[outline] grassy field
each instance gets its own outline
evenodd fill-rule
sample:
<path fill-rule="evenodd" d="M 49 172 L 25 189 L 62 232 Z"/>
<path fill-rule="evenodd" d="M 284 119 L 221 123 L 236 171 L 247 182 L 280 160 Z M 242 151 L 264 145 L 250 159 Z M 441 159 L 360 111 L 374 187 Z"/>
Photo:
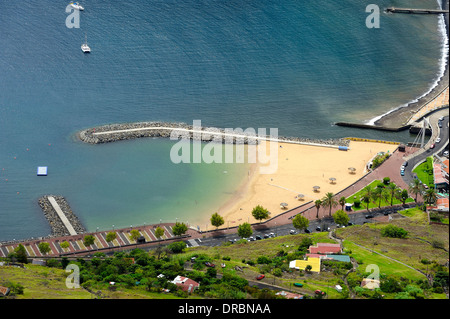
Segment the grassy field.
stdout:
<path fill-rule="evenodd" d="M 420 181 L 424 184 L 428 185 L 429 186 L 434 185 L 434 178 L 433 173 L 430 174 L 430 169 L 427 161 L 417 166 L 413 171 L 413 173 L 415 173 Z M 431 167 L 431 172 L 432 172 L 432 168 Z"/>
<path fill-rule="evenodd" d="M 357 192 L 346 198 L 346 202 L 349 203 L 354 203 L 356 199 L 361 199 L 362 197 L 364 192 L 362 189 Z M 359 208 L 355 207 L 355 205 L 353 205 L 352 209 L 356 211 L 361 210 L 363 210 L 367 208 L 366 203 L 365 203 L 361 200 L 361 204 Z M 378 184 L 379 183 L 383 181 L 377 180 L 376 180 L 369 184 L 369 185 L 372 189 L 376 188 Z M 391 204 L 390 199 L 386 201 L 386 200 L 382 199 L 381 202 L 381 207 L 386 206 L 390 206 Z M 372 199 L 369 204 L 369 209 L 376 208 L 378 208 L 378 200 L 375 204 Z M 398 199 L 394 198 L 393 203 L 394 205 L 401 204 L 403 203 Z M 406 201 L 406 203 L 414 202 L 414 199 L 410 197 Z"/>
<path fill-rule="evenodd" d="M 337 234 L 344 239 L 344 247 L 352 250 L 352 256 L 359 262 L 365 264 L 372 262 L 380 265 L 380 270 L 388 274 L 403 274 L 409 278 L 424 278 L 420 273 L 400 264 L 362 248 L 356 247 L 355 243 L 401 262 L 424 272 L 427 272 L 427 265 L 423 264 L 421 260 L 428 260 L 443 264 L 448 260 L 448 253 L 443 249 L 434 247 L 438 244 L 448 250 L 449 246 L 448 227 L 444 225 L 428 225 L 426 214 L 417 208 L 413 208 L 402 212 L 406 218 L 401 218 L 391 221 L 391 224 L 401 227 L 408 231 L 408 237 L 403 239 L 383 237 L 380 230 L 387 225 L 384 223 L 366 224 L 361 226 L 355 226 L 337 230 Z"/>
<path fill-rule="evenodd" d="M 143 288 L 126 289 L 122 288 L 117 291 L 111 291 L 107 289 L 95 290 L 94 294 L 82 288 L 67 288 L 65 282 L 68 275 L 63 269 L 51 268 L 38 265 L 26 264 L 24 269 L 10 266 L 0 266 L 0 286 L 10 283 L 19 284 L 24 287 L 24 293 L 16 296 L 17 299 L 93 299 L 97 298 L 120 299 L 178 299 L 173 295 L 169 294 L 153 293 L 147 291 Z"/>

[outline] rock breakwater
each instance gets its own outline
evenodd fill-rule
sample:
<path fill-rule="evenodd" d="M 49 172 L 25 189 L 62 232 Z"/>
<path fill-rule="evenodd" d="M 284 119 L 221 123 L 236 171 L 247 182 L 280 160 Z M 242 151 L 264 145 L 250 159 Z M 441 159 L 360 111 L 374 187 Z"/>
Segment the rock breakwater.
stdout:
<path fill-rule="evenodd" d="M 48 221 L 50 225 L 51 229 L 51 236 L 57 237 L 70 235 L 68 230 L 55 210 L 47 197 L 53 197 L 70 223 L 74 229 L 78 234 L 86 232 L 86 230 L 78 218 L 72 211 L 69 205 L 64 197 L 56 195 L 46 195 L 38 199 L 39 205 L 43 211 L 44 215 Z"/>
<path fill-rule="evenodd" d="M 183 123 L 153 122 L 139 122 L 137 123 L 111 124 L 83 130 L 77 133 L 77 137 L 83 142 L 93 144 L 99 144 L 145 137 L 162 138 L 171 138 L 174 134 L 176 139 L 187 138 L 195 140 L 200 140 L 204 142 L 217 141 L 221 137 L 222 143 L 231 143 L 254 144 L 265 138 L 271 139 L 280 142 L 328 146 L 349 146 L 350 141 L 344 138 L 334 139 L 314 139 L 295 137 L 283 137 L 259 136 L 254 133 L 244 130 L 223 129 L 203 127 L 197 127 Z"/>

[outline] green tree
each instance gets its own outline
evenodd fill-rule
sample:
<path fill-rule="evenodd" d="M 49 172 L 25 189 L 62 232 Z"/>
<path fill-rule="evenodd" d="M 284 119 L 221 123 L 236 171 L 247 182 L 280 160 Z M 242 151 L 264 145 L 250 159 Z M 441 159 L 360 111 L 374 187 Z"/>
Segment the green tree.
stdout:
<path fill-rule="evenodd" d="M 179 242 L 174 242 L 168 245 L 168 249 L 174 253 L 179 253 L 183 252 L 183 251 L 186 247 L 186 243 L 182 241 L 177 241 Z"/>
<path fill-rule="evenodd" d="M 238 228 L 237 232 L 240 237 L 242 238 L 246 238 L 250 237 L 253 233 L 253 232 L 252 228 L 250 224 L 245 222 L 245 223 L 239 225 Z"/>
<path fill-rule="evenodd" d="M 173 234 L 176 236 L 180 236 L 186 233 L 188 228 L 187 228 L 186 224 L 182 223 L 176 222 L 174 226 L 172 228 Z"/>
<path fill-rule="evenodd" d="M 317 199 L 314 203 L 315 206 L 317 210 L 316 215 L 316 219 L 320 218 L 319 217 L 319 210 L 322 204 L 322 201 L 319 199 Z"/>
<path fill-rule="evenodd" d="M 417 202 L 417 198 L 420 193 L 421 195 L 424 189 L 424 188 L 420 180 L 418 179 L 413 179 L 412 183 L 409 186 L 409 192 L 415 195 L 415 202 Z"/>
<path fill-rule="evenodd" d="M 257 205 L 252 211 L 252 215 L 253 217 L 261 222 L 263 218 L 264 219 L 267 219 L 269 215 L 269 214 L 268 210 L 264 208 L 260 205 Z"/>
<path fill-rule="evenodd" d="M 95 237 L 92 235 L 86 235 L 84 238 L 83 243 L 86 247 L 91 246 L 93 245 L 95 241 Z"/>
<path fill-rule="evenodd" d="M 16 254 L 17 261 L 21 263 L 28 263 L 27 255 L 25 247 L 21 244 L 19 244 L 14 250 L 14 251 Z"/>
<path fill-rule="evenodd" d="M 106 240 L 109 244 L 109 242 L 113 242 L 117 237 L 117 236 L 116 232 L 110 231 L 112 232 L 108 232 L 106 236 Z"/>
<path fill-rule="evenodd" d="M 158 226 L 155 230 L 155 235 L 158 240 L 164 235 L 164 230 L 163 228 Z"/>
<path fill-rule="evenodd" d="M 70 245 L 68 241 L 63 241 L 65 242 L 61 242 L 60 245 L 61 248 L 66 249 L 70 247 Z"/>
<path fill-rule="evenodd" d="M 136 242 L 139 237 L 141 236 L 140 232 L 136 229 L 134 229 L 130 231 L 130 235 L 129 237 L 131 240 Z"/>
<path fill-rule="evenodd" d="M 406 202 L 406 201 L 409 197 L 409 195 L 408 190 L 404 189 L 403 189 L 400 194 L 400 199 L 402 202 L 404 206 Z"/>
<path fill-rule="evenodd" d="M 329 192 L 327 192 L 322 200 L 322 205 L 329 208 L 329 215 L 331 218 L 331 209 L 337 205 L 338 203 L 335 198 L 333 193 Z"/>
<path fill-rule="evenodd" d="M 41 253 L 41 254 L 45 255 L 51 251 L 51 249 L 49 243 L 45 242 L 42 242 L 38 244 L 38 248 Z"/>
<path fill-rule="evenodd" d="M 336 224 L 344 225 L 344 226 L 348 224 L 349 220 L 349 216 L 348 215 L 345 211 L 341 210 L 337 210 L 333 216 L 333 218 Z"/>
<path fill-rule="evenodd" d="M 307 218 L 300 214 L 297 214 L 293 219 L 292 221 L 293 225 L 296 229 L 302 230 L 307 228 L 309 225 L 309 221 Z"/>
<path fill-rule="evenodd" d="M 216 229 L 224 224 L 224 218 L 221 216 L 220 216 L 217 212 L 212 215 L 210 220 L 212 225 L 216 227 Z"/>

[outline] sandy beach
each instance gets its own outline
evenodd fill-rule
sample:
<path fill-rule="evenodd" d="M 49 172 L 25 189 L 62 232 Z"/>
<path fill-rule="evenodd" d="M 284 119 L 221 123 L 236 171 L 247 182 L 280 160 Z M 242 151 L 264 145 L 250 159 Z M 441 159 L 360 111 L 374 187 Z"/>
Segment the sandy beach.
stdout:
<path fill-rule="evenodd" d="M 261 205 L 270 211 L 270 217 L 276 216 L 284 211 L 301 205 L 309 201 L 323 198 L 326 192 L 336 193 L 355 182 L 366 173 L 366 164 L 379 152 L 393 152 L 398 145 L 384 143 L 351 141 L 348 152 L 331 148 L 283 143 L 279 143 L 278 152 L 278 170 L 273 174 L 260 174 L 260 164 L 254 164 L 247 178 L 236 192 L 232 199 L 222 206 L 217 212 L 224 217 L 225 223 L 222 227 L 233 227 L 245 222 L 253 223 L 259 222 L 252 217 L 251 212 L 255 206 Z M 349 174 L 349 167 L 357 168 L 354 174 Z M 282 202 L 287 203 L 288 207 L 284 209 L 279 206 Z M 304 194 L 304 199 L 300 200 L 296 198 L 298 194 Z M 318 193 L 313 190 L 314 186 L 320 186 Z M 210 225 L 207 230 L 214 229 Z M 337 179 L 333 182 L 329 178 Z"/>

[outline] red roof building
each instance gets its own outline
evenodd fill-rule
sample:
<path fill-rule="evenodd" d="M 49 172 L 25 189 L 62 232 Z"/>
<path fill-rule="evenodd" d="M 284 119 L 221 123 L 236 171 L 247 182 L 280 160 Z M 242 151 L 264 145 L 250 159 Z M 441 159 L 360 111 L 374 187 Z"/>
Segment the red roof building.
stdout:
<path fill-rule="evenodd" d="M 186 291 L 190 293 L 192 292 L 199 287 L 200 284 L 186 277 L 181 276 L 177 276 L 172 282 L 182 289 L 184 291 Z"/>
<path fill-rule="evenodd" d="M 309 252 L 312 254 L 334 254 L 339 253 L 341 252 L 341 248 L 340 244 L 321 243 L 317 243 L 317 245 L 315 246 L 310 246 L 309 248 Z"/>

